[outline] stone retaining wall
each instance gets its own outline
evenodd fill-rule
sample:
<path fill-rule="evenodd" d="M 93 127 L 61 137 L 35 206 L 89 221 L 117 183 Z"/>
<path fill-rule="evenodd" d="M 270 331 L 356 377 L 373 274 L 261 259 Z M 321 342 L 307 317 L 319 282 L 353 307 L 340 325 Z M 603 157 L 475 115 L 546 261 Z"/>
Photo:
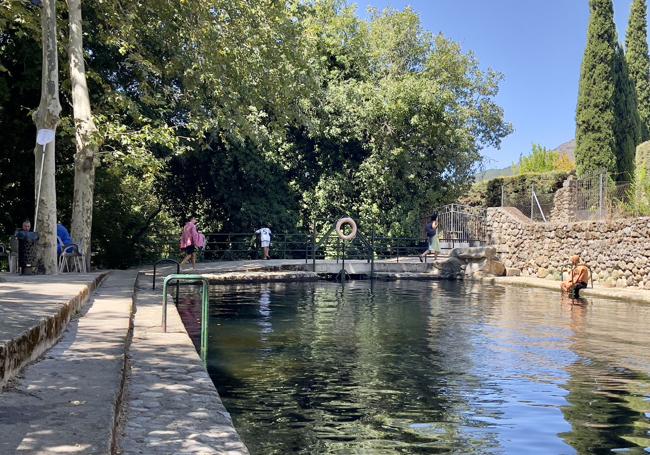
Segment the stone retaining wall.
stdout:
<path fill-rule="evenodd" d="M 650 289 L 650 218 L 642 218 L 564 223 L 557 222 L 545 223 L 533 223 L 514 208 L 493 208 L 488 210 L 488 230 L 490 234 L 491 243 L 495 245 L 498 253 L 511 274 L 520 273 L 524 276 L 551 277 L 560 279 L 561 271 L 567 271 L 570 256 L 578 253 L 594 272 L 594 282 L 609 287 L 621 287 L 636 286 Z"/>

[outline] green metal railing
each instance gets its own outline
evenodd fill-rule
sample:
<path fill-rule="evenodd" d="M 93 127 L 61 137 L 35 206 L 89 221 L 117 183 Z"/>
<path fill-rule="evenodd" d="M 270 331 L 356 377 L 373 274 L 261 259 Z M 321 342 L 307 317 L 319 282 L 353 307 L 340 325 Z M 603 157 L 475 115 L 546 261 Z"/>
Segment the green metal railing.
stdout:
<path fill-rule="evenodd" d="M 177 283 L 184 282 L 188 283 L 201 281 L 202 285 L 201 298 L 202 306 L 200 348 L 200 356 L 205 366 L 207 360 L 208 338 L 209 298 L 209 282 L 207 278 L 201 275 L 195 274 L 171 274 L 164 278 L 163 287 L 162 330 L 167 333 L 167 318 L 168 286 L 170 282 L 175 281 Z"/>

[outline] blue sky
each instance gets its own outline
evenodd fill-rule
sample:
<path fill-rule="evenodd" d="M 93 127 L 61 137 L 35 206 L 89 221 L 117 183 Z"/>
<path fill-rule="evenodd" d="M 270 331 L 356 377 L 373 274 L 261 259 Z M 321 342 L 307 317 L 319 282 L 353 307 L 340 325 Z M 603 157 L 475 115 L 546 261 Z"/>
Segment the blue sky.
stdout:
<path fill-rule="evenodd" d="M 507 166 L 518 160 L 520 154 L 529 152 L 534 142 L 552 148 L 572 139 L 575 133 L 575 116 L 580 66 L 586 42 L 589 13 L 588 0 L 356 0 L 360 16 L 366 17 L 367 7 L 402 9 L 410 5 L 419 15 L 425 29 L 434 33 L 441 32 L 461 45 L 463 49 L 473 51 L 484 68 L 489 67 L 502 73 L 505 77 L 497 101 L 504 108 L 507 120 L 513 124 L 515 132 L 505 139 L 500 150 L 484 150 L 488 168 Z M 619 41 L 624 42 L 631 0 L 614 0 L 614 5 Z"/>

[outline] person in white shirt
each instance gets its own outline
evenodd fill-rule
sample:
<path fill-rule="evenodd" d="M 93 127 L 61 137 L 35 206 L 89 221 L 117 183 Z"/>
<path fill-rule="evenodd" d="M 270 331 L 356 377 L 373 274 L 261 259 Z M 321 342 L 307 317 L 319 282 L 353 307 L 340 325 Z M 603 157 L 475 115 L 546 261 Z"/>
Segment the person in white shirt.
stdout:
<path fill-rule="evenodd" d="M 271 237 L 272 233 L 270 228 L 266 226 L 259 229 L 254 232 L 260 236 L 261 245 L 263 249 L 264 255 L 263 259 L 270 259 L 269 250 L 271 242 Z"/>

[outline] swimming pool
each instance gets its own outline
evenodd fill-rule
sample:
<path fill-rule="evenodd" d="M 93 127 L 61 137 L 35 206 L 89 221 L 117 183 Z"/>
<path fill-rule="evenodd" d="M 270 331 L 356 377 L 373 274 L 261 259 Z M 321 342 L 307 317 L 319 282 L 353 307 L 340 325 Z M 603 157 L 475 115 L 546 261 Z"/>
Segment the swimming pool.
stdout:
<path fill-rule="evenodd" d="M 596 454 L 622 450 L 633 455 L 650 452 L 650 306 L 607 300 L 592 300 L 584 306 L 561 300 L 559 294 L 544 290 L 449 282 L 380 282 L 356 281 L 344 285 L 332 283 L 217 286 L 212 288 L 208 370 L 239 432 L 252 454 L 278 454 L 361 453 L 366 454 L 421 453 Z M 184 315 L 196 302 L 185 302 L 179 305 Z"/>

